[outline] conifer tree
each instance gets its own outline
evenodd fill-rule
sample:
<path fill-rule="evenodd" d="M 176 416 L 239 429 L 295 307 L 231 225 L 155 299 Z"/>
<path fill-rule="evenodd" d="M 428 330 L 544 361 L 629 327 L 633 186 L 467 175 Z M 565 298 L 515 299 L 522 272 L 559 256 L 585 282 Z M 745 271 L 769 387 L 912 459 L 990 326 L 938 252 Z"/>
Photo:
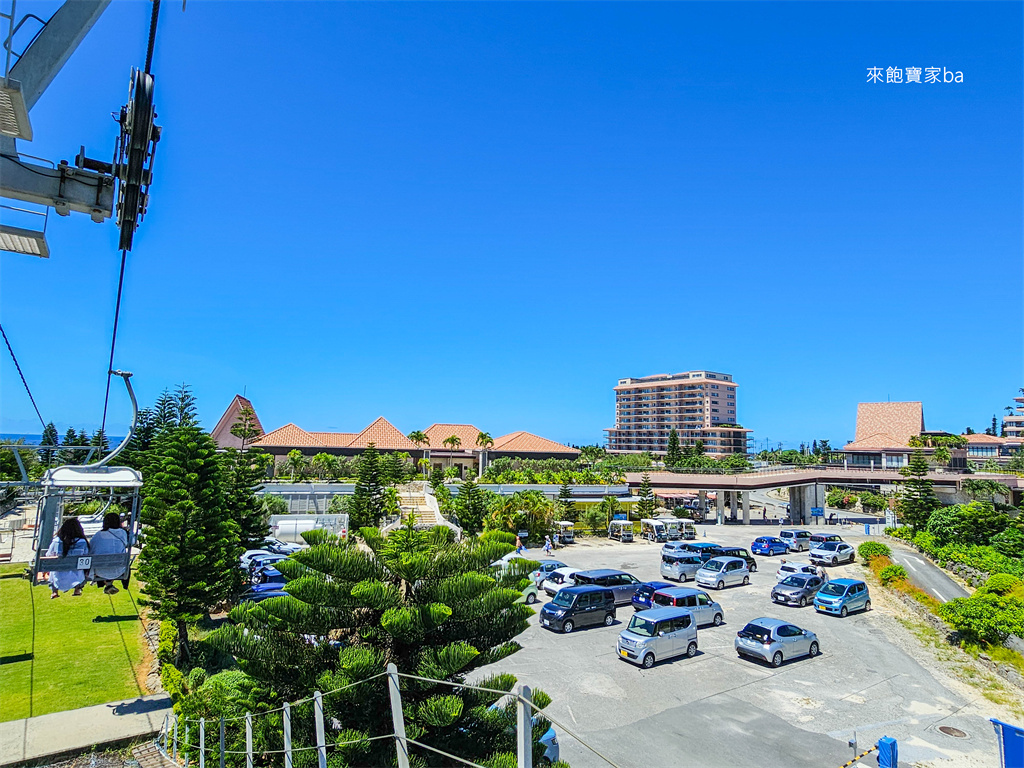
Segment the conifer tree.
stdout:
<path fill-rule="evenodd" d="M 383 537 L 375 529 L 363 528 L 365 547 L 325 538 L 277 565 L 290 578 L 287 596 L 232 610 L 233 625 L 224 625 L 207 638 L 210 644 L 235 656 L 244 672 L 284 701 L 309 696 L 313 690 L 343 690 L 323 700 L 329 742 L 349 742 L 390 732 L 391 712 L 387 687 L 377 680 L 353 686 L 379 673 L 391 662 L 403 673 L 459 684 L 476 671 L 519 650 L 514 638 L 526 629 L 532 610 L 517 600 L 531 566 L 518 561 L 497 572 L 488 565 L 511 550 L 511 545 L 485 537 L 454 541 L 450 531 L 440 528 L 416 532 L 410 525 Z M 421 681 L 402 680 L 401 693 L 407 736 L 477 764 L 515 765 L 514 704 L 498 704 L 503 696 Z M 389 739 L 336 748 L 338 766 L 381 766 L 394 764 L 394 740 Z M 510 692 L 517 681 L 510 674 L 474 675 L 477 686 Z M 418 766 L 449 766 L 452 761 L 425 750 L 418 750 Z M 293 740 L 308 744 L 313 733 L 296 733 L 296 729 L 311 729 L 311 718 L 292 718 Z M 533 726 L 533 753 L 538 763 L 545 748 L 538 741 L 549 725 L 542 719 Z M 545 693 L 534 691 L 534 702 L 542 709 L 551 701 Z M 340 652 L 330 642 L 340 640 Z"/>
<path fill-rule="evenodd" d="M 675 428 L 672 428 L 669 433 L 667 449 L 665 460 L 665 464 L 669 467 L 677 467 L 681 462 L 683 457 L 680 445 L 678 434 Z"/>
<path fill-rule="evenodd" d="M 96 430 L 90 439 L 88 445 L 99 449 L 93 453 L 90 463 L 98 461 L 109 452 L 109 443 L 104 429 L 101 428 Z"/>
<path fill-rule="evenodd" d="M 489 492 L 481 489 L 472 478 L 461 485 L 454 504 L 461 526 L 466 533 L 476 533 L 482 530 L 484 518 L 490 513 L 490 507 L 488 496 Z"/>
<path fill-rule="evenodd" d="M 350 530 L 357 530 L 365 527 L 378 526 L 384 514 L 384 486 L 381 477 L 380 457 L 374 445 L 371 441 L 360 457 L 358 477 L 350 508 Z"/>
<path fill-rule="evenodd" d="M 558 509 L 561 520 L 575 522 L 577 518 L 577 512 L 569 484 L 566 480 L 562 485 L 560 489 L 557 501 Z"/>
<path fill-rule="evenodd" d="M 650 482 L 649 473 L 643 472 L 641 479 L 641 485 L 639 491 L 639 499 L 636 505 L 636 511 L 640 518 L 652 518 L 657 505 Z"/>
<path fill-rule="evenodd" d="M 897 497 L 896 509 L 903 522 L 910 525 L 915 532 L 925 528 L 931 515 L 940 505 L 933 489 L 933 483 L 927 476 L 929 468 L 927 460 L 921 450 L 915 450 L 908 464 L 898 471 L 907 479 L 901 482 L 901 489 Z"/>
<path fill-rule="evenodd" d="M 267 471 L 272 459 L 261 450 L 248 445 L 260 434 L 255 426 L 255 413 L 250 407 L 245 406 L 240 409 L 239 417 L 230 430 L 231 434 L 239 438 L 242 445 L 241 449 L 229 448 L 222 454 L 222 465 L 225 491 L 224 502 L 229 517 L 238 525 L 239 543 L 243 550 L 260 548 L 269 533 L 268 514 L 266 506 L 258 499 L 255 493 L 266 479 Z"/>
<path fill-rule="evenodd" d="M 156 439 L 150 473 L 145 485 L 141 519 L 143 523 L 139 561 L 139 579 L 145 583 L 144 603 L 151 606 L 158 617 L 175 623 L 178 631 L 178 659 L 189 656 L 187 625 L 201 619 L 214 606 L 228 597 L 234 585 L 240 548 L 237 523 L 230 519 L 225 509 L 221 467 L 212 438 L 194 425 L 167 429 Z"/>
<path fill-rule="evenodd" d="M 402 453 L 391 451 L 379 457 L 381 482 L 386 485 L 396 485 L 404 483 L 406 478 L 406 465 Z"/>
<path fill-rule="evenodd" d="M 41 438 L 41 445 L 47 445 L 52 446 L 59 445 L 59 434 L 53 422 L 52 421 L 45 425 Z M 40 449 L 38 452 L 39 461 L 44 465 L 49 466 L 57 456 L 57 452 L 53 450 Z"/>
<path fill-rule="evenodd" d="M 78 435 L 76 431 L 73 427 L 69 427 L 62 441 L 63 447 L 58 451 L 57 460 L 59 464 L 75 464 L 79 460 L 81 455 L 78 451 L 68 448 L 68 446 L 73 446 L 78 444 Z"/>

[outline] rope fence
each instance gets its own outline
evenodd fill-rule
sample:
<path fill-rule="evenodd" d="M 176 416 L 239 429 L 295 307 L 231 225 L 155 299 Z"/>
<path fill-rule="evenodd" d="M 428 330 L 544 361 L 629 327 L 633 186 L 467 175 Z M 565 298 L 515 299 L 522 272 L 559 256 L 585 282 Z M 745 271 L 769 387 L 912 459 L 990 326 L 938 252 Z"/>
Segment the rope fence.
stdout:
<path fill-rule="evenodd" d="M 327 768 L 327 750 L 385 740 L 394 740 L 398 768 L 410 768 L 409 747 L 430 751 L 469 768 L 484 768 L 479 764 L 406 736 L 400 683 L 401 679 L 446 686 L 459 690 L 474 690 L 507 698 L 517 706 L 515 736 L 518 768 L 533 768 L 533 718 L 537 713 L 576 740 L 611 768 L 621 768 L 615 762 L 587 743 L 579 735 L 535 705 L 530 687 L 520 684 L 516 690 L 505 690 L 441 680 L 400 672 L 390 663 L 385 671 L 325 693 L 315 692 L 312 696 L 265 711 L 215 719 L 167 716 L 156 739 L 157 748 L 166 759 L 185 768 L 207 768 L 207 759 L 221 768 L 225 768 L 226 756 L 245 756 L 245 768 L 253 768 L 256 755 L 284 755 L 283 768 L 293 768 L 293 755 L 314 751 L 318 752 L 318 768 Z M 328 697 L 386 677 L 392 716 L 391 730 L 385 734 L 328 743 L 325 730 L 323 703 Z M 281 713 L 280 731 L 282 739 L 282 749 L 253 748 L 253 726 L 254 718 Z M 298 745 L 293 742 L 292 727 L 296 709 L 312 703 L 314 744 Z M 228 725 L 244 721 L 245 749 L 227 748 Z M 232 735 L 232 748 L 238 735 L 236 730 Z M 190 762 L 193 755 L 198 757 L 197 763 Z"/>

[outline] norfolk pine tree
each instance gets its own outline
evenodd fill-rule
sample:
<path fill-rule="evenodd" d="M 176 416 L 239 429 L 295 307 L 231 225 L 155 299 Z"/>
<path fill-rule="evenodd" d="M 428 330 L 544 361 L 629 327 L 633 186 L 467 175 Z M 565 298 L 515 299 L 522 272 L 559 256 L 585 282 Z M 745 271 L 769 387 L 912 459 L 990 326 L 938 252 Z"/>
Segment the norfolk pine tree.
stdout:
<path fill-rule="evenodd" d="M 261 450 L 247 446 L 259 435 L 255 425 L 255 414 L 251 408 L 243 407 L 236 422 L 231 428 L 231 434 L 239 438 L 242 444 L 241 449 L 227 448 L 222 456 L 226 511 L 231 519 L 237 523 L 240 547 L 244 550 L 260 548 L 269 533 L 268 517 L 265 507 L 256 496 L 255 492 L 265 479 L 271 459 Z"/>
<path fill-rule="evenodd" d="M 374 443 L 370 442 L 360 457 L 358 476 L 350 508 L 350 530 L 356 530 L 366 527 L 379 525 L 384 513 L 384 486 L 381 476 L 380 458 Z"/>
<path fill-rule="evenodd" d="M 636 511 L 641 519 L 648 518 L 652 518 L 657 505 L 655 500 L 650 482 L 649 473 L 643 472 L 641 480 L 641 484 L 639 490 L 639 499 L 636 505 Z"/>
<path fill-rule="evenodd" d="M 143 603 L 151 606 L 158 617 L 176 623 L 178 637 L 178 661 L 189 656 L 187 627 L 205 616 L 212 607 L 226 599 L 233 588 L 240 553 L 237 523 L 229 518 L 225 509 L 221 467 L 212 438 L 196 426 L 182 426 L 164 431 L 156 440 L 150 465 L 152 472 L 145 485 L 141 517 L 142 527 L 139 577 L 145 584 Z"/>
<path fill-rule="evenodd" d="M 567 480 L 561 486 L 557 500 L 557 505 L 561 520 L 575 522 L 577 518 L 577 512 L 575 502 L 572 498 L 571 490 Z"/>
<path fill-rule="evenodd" d="M 897 512 L 904 523 L 910 525 L 915 532 L 925 528 L 932 513 L 941 505 L 934 492 L 932 481 L 927 478 L 929 467 L 922 450 L 915 450 L 908 464 L 898 471 L 907 479 L 901 481 L 902 487 L 897 498 L 896 506 Z"/>
<path fill-rule="evenodd" d="M 669 433 L 667 449 L 665 460 L 666 467 L 676 467 L 681 463 L 683 456 L 679 440 L 678 434 L 675 428 L 672 428 Z"/>
<path fill-rule="evenodd" d="M 41 436 L 40 444 L 46 446 L 55 446 L 59 444 L 59 434 L 53 422 L 49 422 L 45 426 Z M 45 466 L 49 466 L 56 457 L 58 452 L 51 450 L 42 449 L 38 451 L 39 461 Z"/>

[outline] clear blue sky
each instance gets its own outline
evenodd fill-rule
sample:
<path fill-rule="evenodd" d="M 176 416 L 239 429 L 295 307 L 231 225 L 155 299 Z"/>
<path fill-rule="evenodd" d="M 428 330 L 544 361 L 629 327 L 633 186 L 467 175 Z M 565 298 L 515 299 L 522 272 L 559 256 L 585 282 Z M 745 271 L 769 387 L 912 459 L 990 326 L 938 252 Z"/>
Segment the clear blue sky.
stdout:
<path fill-rule="evenodd" d="M 496 435 L 520 428 L 574 443 L 598 442 L 613 421 L 613 388 L 618 378 L 703 368 L 733 373 L 739 384 L 739 419 L 760 440 L 852 439 L 857 401 L 922 400 L 929 429 L 983 428 L 1024 383 L 1022 300 L 1022 5 L 1018 3 L 573 3 L 265 3 L 165 2 L 156 50 L 158 122 L 164 126 L 150 210 L 130 256 L 116 365 L 132 370 L 143 403 L 178 381 L 192 384 L 209 428 L 235 393 L 246 389 L 267 429 L 292 421 L 307 429 L 355 431 L 382 414 L 406 432 L 440 421 L 470 422 Z M 46 419 L 94 429 L 100 418 L 118 262 L 115 226 L 50 216 L 48 261 L 2 254 L 1 317 Z M 125 101 L 130 67 L 143 62 L 149 3 L 114 2 L 33 111 L 36 140 L 22 150 L 53 159 L 73 159 L 81 143 L 104 160 L 112 154 L 116 126 L 109 117 Z M 0 431 L 38 432 L 31 407 L 4 352 Z M 960 84 L 867 84 L 866 71 L 873 67 L 945 67 L 965 74 Z M 109 432 L 124 431 L 128 405 L 116 393 Z M 20 2 L 19 10 L 47 13 L 55 2 Z"/>

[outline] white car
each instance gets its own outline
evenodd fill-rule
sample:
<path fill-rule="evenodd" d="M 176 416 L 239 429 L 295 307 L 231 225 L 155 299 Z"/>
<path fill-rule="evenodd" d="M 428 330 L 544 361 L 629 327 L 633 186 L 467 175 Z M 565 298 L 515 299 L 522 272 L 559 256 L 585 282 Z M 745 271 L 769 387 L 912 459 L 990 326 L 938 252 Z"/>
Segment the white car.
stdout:
<path fill-rule="evenodd" d="M 249 569 L 251 558 L 261 555 L 269 555 L 276 554 L 266 549 L 254 549 L 245 551 L 240 557 L 240 564 L 243 569 Z"/>
<path fill-rule="evenodd" d="M 810 551 L 810 558 L 812 562 L 819 562 L 834 566 L 842 562 L 846 562 L 853 563 L 856 558 L 856 551 L 853 546 L 845 542 L 826 541 Z"/>
<path fill-rule="evenodd" d="M 541 588 L 543 583 L 549 574 L 558 568 L 567 567 L 565 563 L 559 560 L 553 559 L 542 559 L 538 569 L 530 573 L 530 578 L 536 585 L 538 589 Z"/>
<path fill-rule="evenodd" d="M 780 566 L 776 573 L 777 582 L 780 582 L 792 575 L 816 575 L 816 569 L 814 565 L 790 561 L 785 563 Z"/>
<path fill-rule="evenodd" d="M 553 596 L 561 589 L 575 585 L 574 576 L 581 568 L 561 567 L 556 569 L 550 573 L 544 581 L 542 587 L 549 596 Z"/>

